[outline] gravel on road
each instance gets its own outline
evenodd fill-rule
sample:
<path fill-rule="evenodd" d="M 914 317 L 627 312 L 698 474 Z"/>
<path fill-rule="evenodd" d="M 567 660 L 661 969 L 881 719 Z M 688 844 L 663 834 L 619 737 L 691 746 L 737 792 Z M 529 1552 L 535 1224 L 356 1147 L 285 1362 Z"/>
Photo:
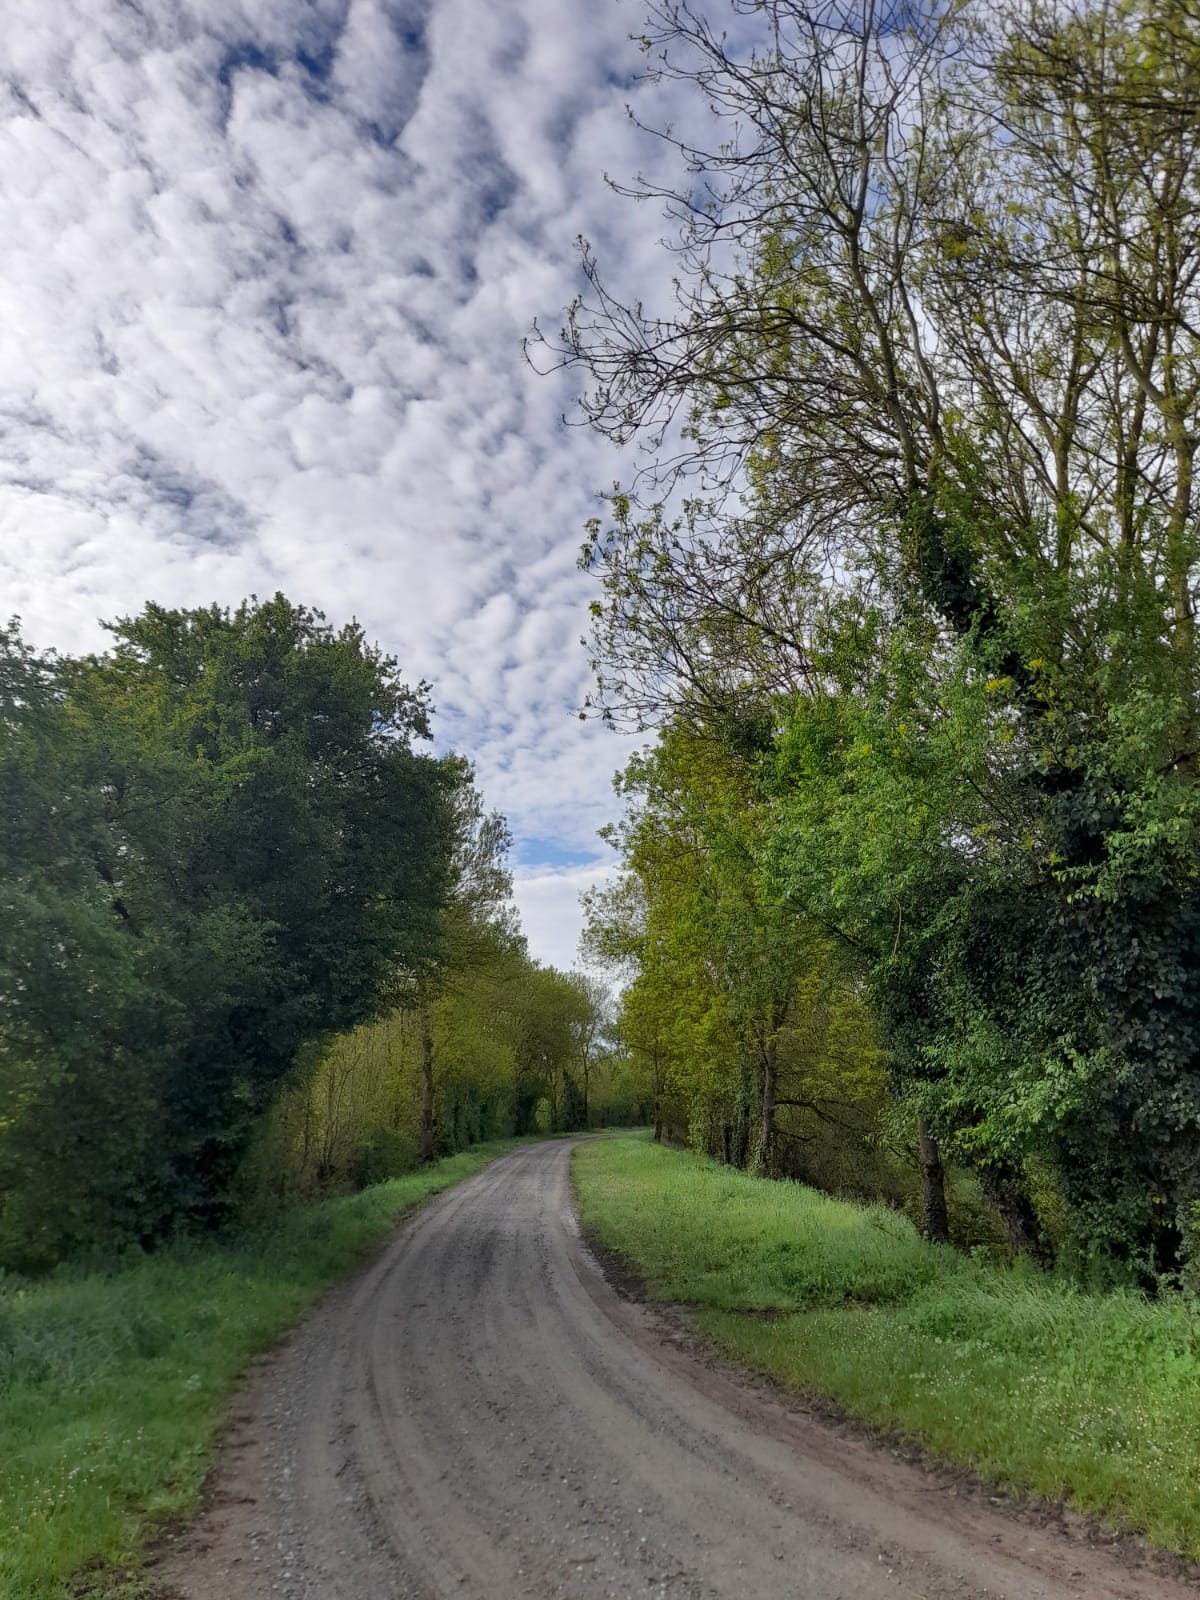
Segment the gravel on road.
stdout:
<path fill-rule="evenodd" d="M 569 1143 L 522 1147 L 433 1202 L 402 1228 L 366 1272 L 334 1291 L 314 1316 L 253 1373 L 239 1396 L 201 1516 L 162 1554 L 155 1576 L 162 1593 L 188 1600 L 607 1600 L 654 1596 L 681 1600 L 1172 1600 L 1198 1591 L 965 1496 L 957 1498 L 918 1466 L 808 1414 L 709 1357 L 667 1317 L 614 1291 L 581 1238 L 571 1198 Z"/>

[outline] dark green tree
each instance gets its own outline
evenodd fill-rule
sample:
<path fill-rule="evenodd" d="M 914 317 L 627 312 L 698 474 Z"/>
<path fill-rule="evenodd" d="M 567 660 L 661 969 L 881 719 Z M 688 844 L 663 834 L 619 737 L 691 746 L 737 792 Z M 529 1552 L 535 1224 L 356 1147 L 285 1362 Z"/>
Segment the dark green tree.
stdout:
<path fill-rule="evenodd" d="M 237 607 L 173 611 L 155 606 L 112 626 L 113 648 L 85 659 L 39 662 L 8 640 L 5 715 L 14 730 L 2 772 L 19 838 L 3 865 L 10 914 L 4 938 L 0 1054 L 10 1075 L 0 1135 L 4 1230 L 17 1247 L 48 1256 L 90 1239 L 152 1241 L 178 1222 L 213 1223 L 223 1214 L 225 1190 L 254 1122 L 288 1073 L 302 1045 L 363 1020 L 394 995 L 399 979 L 435 961 L 452 844 L 450 805 L 456 770 L 413 749 L 428 733 L 428 690 L 401 682 L 395 661 L 368 644 L 356 623 L 334 631 L 317 613 L 278 597 Z"/>

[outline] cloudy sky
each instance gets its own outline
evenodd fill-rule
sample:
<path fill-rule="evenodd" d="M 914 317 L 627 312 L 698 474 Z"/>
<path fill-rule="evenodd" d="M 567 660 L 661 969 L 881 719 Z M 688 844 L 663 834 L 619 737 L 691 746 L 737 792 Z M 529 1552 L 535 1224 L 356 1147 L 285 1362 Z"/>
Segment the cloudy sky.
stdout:
<path fill-rule="evenodd" d="M 629 753 L 617 736 L 574 718 L 588 678 L 580 637 L 591 582 L 574 568 L 583 522 L 624 465 L 601 441 L 559 422 L 569 391 L 525 368 L 520 340 L 536 315 L 555 329 L 577 284 L 576 235 L 587 234 L 619 277 L 640 287 L 662 271 L 658 217 L 606 189 L 604 171 L 627 178 L 656 157 L 623 114 L 640 58 L 626 36 L 642 19 L 636 0 L 88 0 L 7 0 L 0 134 L 0 612 L 21 614 L 30 641 L 69 650 L 101 643 L 97 622 L 156 601 L 192 605 L 275 591 L 319 606 L 337 623 L 354 615 L 417 676 L 434 681 L 440 741 L 473 755 L 489 802 L 507 813 L 516 835 L 519 898 L 534 954 L 565 966 L 575 959 L 577 895 L 607 856 L 594 831 L 612 812 L 610 773 Z"/>

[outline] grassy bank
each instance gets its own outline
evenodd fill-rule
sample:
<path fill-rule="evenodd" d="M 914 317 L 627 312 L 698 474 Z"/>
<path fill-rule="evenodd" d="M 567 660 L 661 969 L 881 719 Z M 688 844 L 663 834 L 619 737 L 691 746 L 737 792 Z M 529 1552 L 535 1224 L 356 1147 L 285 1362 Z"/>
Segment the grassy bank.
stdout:
<path fill-rule="evenodd" d="M 156 1519 L 190 1509 L 207 1470 L 209 1446 L 232 1385 L 249 1358 L 272 1342 L 407 1211 L 434 1193 L 469 1176 L 521 1140 L 475 1148 L 392 1182 L 294 1212 L 269 1230 L 230 1243 L 181 1246 L 103 1273 L 64 1274 L 40 1283 L 0 1277 L 0 1598 L 6 1600 L 48 1600 L 89 1592 L 69 1582 L 85 1566 L 122 1567 L 131 1561 Z"/>
<path fill-rule="evenodd" d="M 694 1304 L 703 1329 L 736 1358 L 792 1386 L 831 1398 L 859 1417 L 900 1433 L 1000 1484 L 1056 1498 L 1143 1532 L 1162 1547 L 1200 1557 L 1200 1318 L 1180 1299 L 1151 1304 L 1132 1294 L 1091 1295 L 1030 1271 L 994 1267 L 924 1243 L 905 1219 L 888 1210 L 848 1205 L 798 1185 L 760 1181 L 634 1136 L 581 1146 L 575 1168 L 583 1220 L 641 1271 L 655 1297 Z"/>

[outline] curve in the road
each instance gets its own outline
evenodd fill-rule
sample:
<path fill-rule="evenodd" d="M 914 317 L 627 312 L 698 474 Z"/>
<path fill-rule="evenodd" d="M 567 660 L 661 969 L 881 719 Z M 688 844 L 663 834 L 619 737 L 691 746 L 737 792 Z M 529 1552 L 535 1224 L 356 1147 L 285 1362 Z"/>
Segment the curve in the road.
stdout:
<path fill-rule="evenodd" d="M 558 1142 L 519 1150 L 440 1198 L 404 1227 L 370 1270 L 338 1292 L 256 1376 L 243 1396 L 205 1513 L 160 1568 L 164 1591 L 196 1600 L 545 1600 L 648 1596 L 718 1600 L 1165 1600 L 1198 1592 L 947 1493 L 925 1474 L 742 1383 L 677 1336 L 659 1315 L 614 1293 L 580 1239 L 570 1195 L 570 1145 Z"/>

